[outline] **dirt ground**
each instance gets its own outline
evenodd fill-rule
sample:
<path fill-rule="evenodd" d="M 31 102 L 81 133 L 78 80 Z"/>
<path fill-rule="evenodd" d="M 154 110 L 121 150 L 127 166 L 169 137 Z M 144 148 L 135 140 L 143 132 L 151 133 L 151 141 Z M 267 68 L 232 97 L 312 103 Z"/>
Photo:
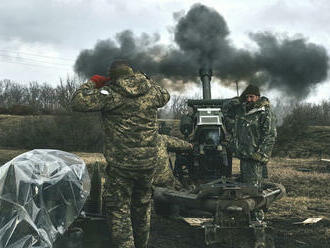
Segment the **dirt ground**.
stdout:
<path fill-rule="evenodd" d="M 286 187 L 287 195 L 279 201 L 273 203 L 269 210 L 265 215 L 265 218 L 268 226 L 267 233 L 276 248 L 330 248 L 330 171 L 325 163 L 320 162 L 319 158 L 299 159 L 279 158 L 275 158 L 268 164 L 270 181 L 280 183 Z M 150 248 L 199 248 L 208 247 L 204 241 L 204 230 L 200 227 L 193 227 L 181 220 L 174 220 L 159 216 L 153 212 L 152 217 L 150 243 Z M 318 218 L 322 218 L 322 220 L 314 224 L 295 224 L 301 222 L 308 218 Z M 233 169 L 233 173 L 239 173 L 239 162 L 235 159 Z M 95 248 L 107 247 L 105 246 L 88 246 Z M 227 247 L 220 244 L 214 247 Z M 84 153 L 79 155 L 84 157 Z"/>
<path fill-rule="evenodd" d="M 273 158 L 268 166 L 269 168 L 270 181 L 280 183 L 284 185 L 287 191 L 287 195 L 283 198 L 273 204 L 265 215 L 268 226 L 267 232 L 273 239 L 276 248 L 330 248 L 330 171 L 328 166 L 320 161 L 319 158 L 298 159 L 280 158 Z M 157 215 L 153 213 L 152 218 L 150 244 L 150 248 L 200 248 L 207 247 L 204 242 L 204 230 L 200 227 L 193 227 L 182 221 L 168 219 Z M 107 247 L 107 237 L 105 224 L 97 221 L 85 228 L 89 230 L 84 240 L 84 247 L 99 248 Z M 81 156 L 89 165 L 96 161 L 100 162 L 104 161 L 101 154 L 76 153 Z M 0 157 L 2 162 L 7 161 L 23 151 L 18 151 L 0 150 Z M 322 220 L 314 224 L 294 224 L 313 217 L 323 218 Z M 238 161 L 234 160 L 234 173 L 238 173 Z M 219 248 L 224 246 L 218 245 Z"/>
<path fill-rule="evenodd" d="M 268 165 L 269 169 L 270 181 L 280 183 L 286 187 L 287 195 L 283 198 L 273 204 L 265 216 L 268 227 L 267 232 L 272 239 L 276 248 L 314 248 L 318 247 L 323 248 L 330 248 L 330 171 L 325 163 L 320 162 L 318 158 L 300 159 L 274 158 Z M 191 227 L 187 223 L 170 220 L 157 216 L 153 216 L 152 221 L 151 239 L 150 244 L 154 247 L 158 247 L 162 248 L 169 247 L 174 248 L 203 247 L 207 247 L 204 243 L 204 230 L 199 227 Z M 314 224 L 295 224 L 301 222 L 308 218 L 318 218 L 322 218 L 322 220 Z M 238 173 L 238 161 L 234 160 L 234 173 Z M 224 247 L 220 245 L 216 247 Z"/>

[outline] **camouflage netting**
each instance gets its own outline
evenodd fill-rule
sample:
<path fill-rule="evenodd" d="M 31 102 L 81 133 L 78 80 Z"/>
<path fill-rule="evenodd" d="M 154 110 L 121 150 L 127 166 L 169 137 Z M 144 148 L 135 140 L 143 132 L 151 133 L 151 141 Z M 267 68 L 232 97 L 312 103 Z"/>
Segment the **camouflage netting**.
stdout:
<path fill-rule="evenodd" d="M 57 150 L 33 150 L 20 155 L 8 162 L 0 168 L 0 247 L 5 248 L 21 248 L 26 247 L 41 248 L 52 247 L 55 240 L 66 231 L 69 226 L 78 216 L 90 191 L 90 181 L 87 169 L 83 160 L 73 154 Z"/>

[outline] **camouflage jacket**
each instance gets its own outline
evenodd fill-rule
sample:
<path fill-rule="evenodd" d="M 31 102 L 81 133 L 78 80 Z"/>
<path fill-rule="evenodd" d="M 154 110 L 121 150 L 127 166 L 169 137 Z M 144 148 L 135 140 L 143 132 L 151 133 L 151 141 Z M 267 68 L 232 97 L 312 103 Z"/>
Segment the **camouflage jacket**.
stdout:
<path fill-rule="evenodd" d="M 138 169 L 146 169 L 154 167 L 156 163 L 157 143 L 157 109 L 165 105 L 169 100 L 170 96 L 166 89 L 163 88 L 140 73 L 136 73 L 133 75 L 120 77 L 116 80 L 99 89 L 94 88 L 94 83 L 89 81 L 81 86 L 74 94 L 71 104 L 74 111 L 88 112 L 93 111 L 101 111 L 103 126 L 105 134 L 104 147 L 104 155 L 108 163 L 112 166 L 121 168 Z"/>
<path fill-rule="evenodd" d="M 191 147 L 191 143 L 175 137 L 166 135 L 158 134 L 158 154 L 157 152 L 158 158 L 158 164 L 163 164 L 167 163 L 168 166 L 168 159 L 169 157 L 168 152 L 183 151 L 192 149 Z"/>
<path fill-rule="evenodd" d="M 158 148 L 157 157 L 158 157 L 156 170 L 155 171 L 154 185 L 162 187 L 167 187 L 175 189 L 182 187 L 181 185 L 174 176 L 169 164 L 169 151 L 182 151 L 191 149 L 191 144 L 185 141 L 178 138 L 166 135 L 158 134 Z"/>
<path fill-rule="evenodd" d="M 275 116 L 271 110 L 269 100 L 265 97 L 261 97 L 250 111 L 246 111 L 246 103 L 242 103 L 235 111 L 235 121 L 232 133 L 232 147 L 235 155 L 239 158 L 251 159 L 265 163 L 269 160 L 275 141 L 276 135 L 276 120 Z"/>

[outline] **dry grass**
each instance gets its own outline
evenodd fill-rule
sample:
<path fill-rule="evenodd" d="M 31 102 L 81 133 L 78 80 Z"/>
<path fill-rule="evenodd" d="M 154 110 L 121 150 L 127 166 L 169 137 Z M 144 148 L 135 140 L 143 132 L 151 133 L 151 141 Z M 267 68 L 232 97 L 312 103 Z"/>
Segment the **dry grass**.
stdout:
<path fill-rule="evenodd" d="M 327 170 L 325 165 L 322 164 L 319 160 L 315 159 L 283 159 L 279 158 L 272 160 L 269 166 L 270 177 L 271 181 L 278 182 L 285 185 L 289 197 L 307 197 L 311 199 L 316 199 L 329 198 L 330 192 L 330 174 Z"/>
<path fill-rule="evenodd" d="M 92 164 L 97 162 L 102 164 L 106 163 L 106 161 L 103 155 L 104 154 L 98 153 L 92 153 L 78 152 L 74 152 L 76 155 L 83 159 L 86 164 Z"/>
<path fill-rule="evenodd" d="M 284 185 L 287 191 L 287 196 L 276 202 L 272 206 L 266 216 L 272 226 L 276 231 L 278 235 L 285 239 L 295 240 L 292 244 L 285 247 L 298 247 L 297 244 L 303 245 L 303 247 L 330 247 L 330 171 L 326 171 L 326 166 L 317 159 L 313 158 L 307 159 L 298 159 L 276 158 L 270 162 L 269 167 L 270 180 Z M 296 225 L 293 223 L 305 220 L 312 217 L 320 217 L 324 219 L 318 223 L 309 225 Z"/>
<path fill-rule="evenodd" d="M 17 156 L 27 151 L 28 150 L 19 149 L 21 150 L 7 149 L 0 149 L 0 166 L 4 164 L 12 159 Z"/>
<path fill-rule="evenodd" d="M 96 162 L 102 163 L 102 164 L 106 162 L 104 157 L 103 154 L 99 153 L 94 153 L 76 152 L 72 152 L 81 158 L 83 159 L 86 164 L 92 164 Z M 23 153 L 29 151 L 27 150 L 21 149 L 15 150 L 17 149 L 0 149 L 0 162 L 3 164 L 9 161 L 15 157 Z"/>

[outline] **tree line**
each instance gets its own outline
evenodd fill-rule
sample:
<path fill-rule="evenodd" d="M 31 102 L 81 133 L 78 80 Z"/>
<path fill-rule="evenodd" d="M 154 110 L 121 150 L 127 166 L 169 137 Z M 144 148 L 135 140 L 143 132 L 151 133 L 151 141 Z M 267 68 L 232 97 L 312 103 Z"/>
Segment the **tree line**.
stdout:
<path fill-rule="evenodd" d="M 0 146 L 25 149 L 44 148 L 60 149 L 70 151 L 102 152 L 103 142 L 103 133 L 99 113 L 80 113 L 72 112 L 70 108 L 70 101 L 73 94 L 82 82 L 76 78 L 69 78 L 60 81 L 59 85 L 53 87 L 45 83 L 32 82 L 27 85 L 20 84 L 11 80 L 0 80 L 0 114 L 25 115 L 30 115 L 20 119 L 16 124 L 9 127 L 1 123 L 0 128 Z M 287 104 L 279 100 L 272 103 L 278 122 L 278 143 L 284 142 L 295 135 L 299 135 L 307 126 L 315 125 L 322 126 L 330 126 L 330 100 L 318 104 L 304 103 Z M 159 110 L 158 117 L 164 119 L 180 119 L 181 116 L 188 113 L 189 109 L 186 103 L 186 98 L 179 95 L 172 95 L 170 103 L 164 108 Z"/>
<path fill-rule="evenodd" d="M 70 107 L 69 105 L 72 95 L 82 82 L 77 78 L 72 78 L 68 77 L 66 80 L 60 79 L 60 83 L 55 88 L 46 83 L 41 84 L 37 82 L 31 82 L 27 85 L 23 85 L 9 79 L 0 80 L 0 114 L 16 114 L 20 115 L 39 114 L 53 114 L 66 112 L 70 112 Z"/>

